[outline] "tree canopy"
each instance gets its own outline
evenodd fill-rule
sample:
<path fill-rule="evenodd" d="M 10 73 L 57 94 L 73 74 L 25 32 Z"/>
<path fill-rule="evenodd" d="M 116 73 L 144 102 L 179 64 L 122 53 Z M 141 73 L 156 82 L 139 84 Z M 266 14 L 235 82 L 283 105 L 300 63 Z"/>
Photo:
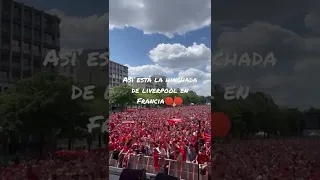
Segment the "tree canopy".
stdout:
<path fill-rule="evenodd" d="M 308 119 L 308 113 L 315 110 L 311 109 L 302 111 L 295 108 L 290 108 L 280 107 L 273 101 L 272 97 L 265 94 L 261 92 L 250 93 L 246 99 L 232 100 L 224 100 L 224 91 L 218 91 L 214 90 L 212 93 L 213 97 L 214 97 L 211 102 L 213 112 L 214 111 L 221 111 L 226 113 L 232 120 L 232 128 L 231 133 L 235 136 L 243 136 L 257 133 L 262 131 L 268 135 L 274 134 L 279 134 L 279 133 L 283 136 L 290 136 L 294 135 L 298 136 L 302 135 L 302 132 L 304 128 L 305 120 Z"/>
<path fill-rule="evenodd" d="M 104 103 L 103 99 L 99 98 L 90 103 L 80 99 L 72 100 L 71 98 L 72 86 L 76 84 L 73 79 L 54 74 L 46 73 L 40 73 L 30 78 L 24 79 L 16 82 L 12 88 L 5 92 L 0 94 L 0 124 L 2 133 L 2 136 L 10 136 L 11 141 L 15 137 L 26 137 L 31 136 L 38 141 L 45 142 L 53 141 L 59 138 L 75 139 L 76 138 L 83 138 L 87 136 L 87 126 L 89 117 L 96 115 L 108 115 L 108 103 Z"/>

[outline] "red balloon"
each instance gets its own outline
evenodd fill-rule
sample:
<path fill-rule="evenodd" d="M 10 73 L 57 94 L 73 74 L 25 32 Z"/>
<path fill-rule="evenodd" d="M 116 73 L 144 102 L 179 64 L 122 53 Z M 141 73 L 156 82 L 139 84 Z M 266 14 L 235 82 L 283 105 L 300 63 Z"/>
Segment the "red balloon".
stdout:
<path fill-rule="evenodd" d="M 211 114 L 211 125 L 212 137 L 223 137 L 227 136 L 231 128 L 231 122 L 229 118 L 225 113 L 221 112 L 215 112 Z"/>

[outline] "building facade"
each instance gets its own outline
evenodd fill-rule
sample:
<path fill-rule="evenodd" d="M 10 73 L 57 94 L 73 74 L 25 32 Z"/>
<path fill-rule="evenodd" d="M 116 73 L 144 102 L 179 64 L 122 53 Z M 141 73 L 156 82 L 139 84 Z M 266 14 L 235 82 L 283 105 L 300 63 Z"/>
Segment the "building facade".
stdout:
<path fill-rule="evenodd" d="M 153 83 L 153 88 L 161 89 L 161 88 L 165 89 L 167 88 L 167 84 L 166 80 L 167 78 L 166 76 L 158 75 L 155 75 L 151 76 L 151 79 Z M 160 77 L 163 81 L 161 82 L 155 82 L 155 79 L 160 79 Z"/>
<path fill-rule="evenodd" d="M 128 78 L 128 67 L 126 66 L 113 61 L 110 61 L 109 66 L 109 86 L 110 88 L 124 84 L 123 80 L 125 77 Z"/>
<path fill-rule="evenodd" d="M 109 64 L 105 63 L 108 58 L 109 60 L 109 55 L 105 55 L 110 53 L 108 48 L 103 48 L 105 49 L 86 49 L 81 52 L 81 54 L 77 55 L 75 67 L 70 64 L 66 66 L 62 67 L 60 67 L 60 71 L 59 71 L 61 75 L 69 76 L 74 78 L 76 82 L 82 85 L 95 85 L 100 86 L 107 87 L 109 83 L 108 80 L 108 70 Z M 96 60 L 94 61 L 98 63 L 98 65 L 96 66 L 89 66 L 88 63 L 89 55 L 93 53 Z M 76 52 L 71 52 L 74 53 L 78 53 Z"/>
<path fill-rule="evenodd" d="M 18 79 L 27 78 L 39 72 L 56 71 L 51 64 L 46 67 L 42 66 L 43 61 L 46 54 L 49 50 L 54 49 L 58 51 L 60 50 L 60 44 L 59 40 L 60 36 L 60 32 L 59 28 L 60 20 L 58 17 L 47 14 L 39 10 L 11 0 L 0 0 L 0 56 L 0 90 L 2 91 L 8 88 L 13 81 Z"/>
<path fill-rule="evenodd" d="M 59 67 L 59 71 L 60 75 L 68 76 L 74 78 L 77 83 L 84 85 L 94 85 L 108 87 L 110 88 L 124 84 L 123 82 L 123 78 L 128 77 L 128 67 L 118 63 L 109 60 L 109 49 L 105 48 L 106 49 L 86 49 L 81 52 L 80 55 L 77 55 L 76 62 L 76 66 L 68 65 L 63 67 Z M 96 60 L 94 61 L 100 64 L 92 67 L 88 66 L 88 60 L 91 53 L 95 54 Z M 101 66 L 99 65 L 106 62 L 106 59 L 108 59 L 108 64 Z M 106 58 L 105 54 L 108 54 Z M 74 53 L 79 53 L 77 52 L 71 52 Z"/>
<path fill-rule="evenodd" d="M 129 85 L 136 89 L 150 89 L 154 88 L 154 87 L 153 83 L 147 82 L 142 82 L 144 83 L 139 82 L 138 84 L 137 79 L 138 78 L 144 78 L 142 77 L 136 77 L 136 79 L 132 82 L 129 83 Z"/>

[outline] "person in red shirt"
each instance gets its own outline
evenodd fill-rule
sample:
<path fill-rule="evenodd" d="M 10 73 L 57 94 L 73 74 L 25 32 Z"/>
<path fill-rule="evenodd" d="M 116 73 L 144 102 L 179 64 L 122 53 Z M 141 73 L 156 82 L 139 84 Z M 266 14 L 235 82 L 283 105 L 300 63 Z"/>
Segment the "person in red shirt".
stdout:
<path fill-rule="evenodd" d="M 208 162 L 209 160 L 209 158 L 205 151 L 206 151 L 205 147 L 202 147 L 196 159 L 199 165 L 200 164 L 204 164 Z"/>
<path fill-rule="evenodd" d="M 199 166 L 201 174 L 204 175 L 206 174 L 207 170 L 206 171 L 207 167 L 207 163 L 209 162 L 209 157 L 206 153 L 206 148 L 204 147 L 202 147 L 196 159 L 196 160 L 200 166 Z"/>
<path fill-rule="evenodd" d="M 186 162 L 187 158 L 187 155 L 185 147 L 183 143 L 179 142 L 179 149 L 182 156 L 182 161 Z"/>
<path fill-rule="evenodd" d="M 155 147 L 153 154 L 154 162 L 154 168 L 157 173 L 159 169 L 159 153 Z"/>

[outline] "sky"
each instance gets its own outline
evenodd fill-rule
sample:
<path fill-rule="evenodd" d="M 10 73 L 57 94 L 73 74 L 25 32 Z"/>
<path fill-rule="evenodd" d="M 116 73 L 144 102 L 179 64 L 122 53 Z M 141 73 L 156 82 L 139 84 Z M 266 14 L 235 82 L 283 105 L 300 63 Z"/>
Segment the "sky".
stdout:
<path fill-rule="evenodd" d="M 197 78 L 198 83 L 169 83 L 168 86 L 174 88 L 186 88 L 190 90 L 194 90 L 198 95 L 210 95 L 211 91 L 211 66 L 210 62 L 211 50 L 211 32 L 210 28 L 211 18 L 211 7 L 210 0 L 163 0 L 159 1 L 155 0 L 140 0 L 136 1 L 128 0 L 108 0 L 110 1 L 96 0 L 94 5 L 91 1 L 79 0 L 72 0 L 68 1 L 56 0 L 39 1 L 37 0 L 19 0 L 17 1 L 57 16 L 61 18 L 60 28 L 61 32 L 60 43 L 62 50 L 66 51 L 82 49 L 98 49 L 110 47 L 110 59 L 116 62 L 129 66 L 129 76 L 143 76 L 147 77 L 154 74 L 160 74 L 168 77 Z M 110 14 L 108 9 L 110 6 Z"/>
<path fill-rule="evenodd" d="M 129 66 L 129 77 L 135 77 L 139 76 L 148 77 L 151 75 L 158 74 L 174 78 L 197 78 L 198 83 L 169 83 L 167 87 L 176 88 L 185 88 L 195 91 L 197 94 L 206 96 L 211 94 L 211 65 L 210 61 L 211 53 L 211 7 L 210 0 L 163 0 L 159 1 L 155 0 L 141 0 L 137 1 L 123 0 L 110 0 L 109 32 L 110 46 L 110 60 Z"/>
<path fill-rule="evenodd" d="M 268 66 L 264 68 L 242 67 L 231 67 L 213 66 L 212 75 L 212 81 L 216 84 L 225 85 L 250 86 L 252 92 L 260 91 L 270 95 L 278 105 L 293 108 L 307 109 L 311 107 L 320 108 L 320 103 L 319 94 L 320 86 L 318 78 L 320 74 L 320 2 L 316 0 L 293 0 L 289 2 L 282 0 L 256 1 L 252 0 L 242 1 L 232 0 L 216 0 L 212 10 L 212 39 L 213 53 L 217 53 L 221 52 L 242 54 L 247 53 L 252 57 L 253 51 L 263 56 L 268 53 L 272 52 L 277 60 L 275 67 Z"/>

